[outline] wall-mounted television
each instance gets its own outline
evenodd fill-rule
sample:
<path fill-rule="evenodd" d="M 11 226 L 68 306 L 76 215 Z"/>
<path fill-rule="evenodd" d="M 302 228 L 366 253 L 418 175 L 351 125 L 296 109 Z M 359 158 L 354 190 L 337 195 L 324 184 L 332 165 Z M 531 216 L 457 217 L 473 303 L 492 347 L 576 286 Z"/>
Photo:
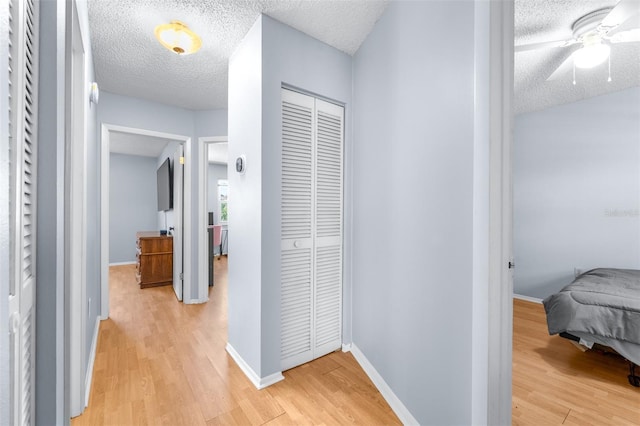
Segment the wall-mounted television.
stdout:
<path fill-rule="evenodd" d="M 173 208 L 173 185 L 172 172 L 169 158 L 167 158 L 157 170 L 157 199 L 158 211 L 165 211 Z"/>

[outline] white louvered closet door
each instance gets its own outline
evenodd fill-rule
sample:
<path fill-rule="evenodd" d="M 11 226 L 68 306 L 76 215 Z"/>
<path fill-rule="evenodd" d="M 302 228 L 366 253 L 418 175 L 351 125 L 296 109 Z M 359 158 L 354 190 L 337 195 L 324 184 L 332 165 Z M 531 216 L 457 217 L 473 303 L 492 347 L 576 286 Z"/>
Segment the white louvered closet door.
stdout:
<path fill-rule="evenodd" d="M 34 0 L 9 0 L 9 76 L 10 96 L 9 127 L 11 158 L 11 277 L 9 301 L 10 316 L 11 410 L 11 424 L 26 425 L 34 424 L 35 400 L 35 274 L 36 163 L 37 59 L 37 44 L 38 2 Z"/>
<path fill-rule="evenodd" d="M 293 91 L 282 89 L 282 180 L 281 303 L 281 348 L 282 370 L 289 369 L 340 348 L 341 344 L 342 282 L 342 164 L 343 108 Z"/>
<path fill-rule="evenodd" d="M 342 199 L 343 107 L 316 99 L 315 190 L 315 237 L 314 241 L 315 327 L 314 358 L 324 355 L 341 347 L 342 338 Z"/>

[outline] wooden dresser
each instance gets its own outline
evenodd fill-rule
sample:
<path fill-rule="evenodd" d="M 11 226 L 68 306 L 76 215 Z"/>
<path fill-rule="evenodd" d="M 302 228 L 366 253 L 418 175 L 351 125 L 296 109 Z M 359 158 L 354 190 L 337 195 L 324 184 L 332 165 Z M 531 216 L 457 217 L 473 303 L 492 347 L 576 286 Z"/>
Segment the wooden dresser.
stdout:
<path fill-rule="evenodd" d="M 160 235 L 160 232 L 138 232 L 136 235 L 136 243 L 137 247 L 136 254 L 137 261 L 136 268 L 136 278 L 140 288 L 143 288 L 166 285 L 171 285 L 173 280 L 173 240 L 172 236 Z"/>

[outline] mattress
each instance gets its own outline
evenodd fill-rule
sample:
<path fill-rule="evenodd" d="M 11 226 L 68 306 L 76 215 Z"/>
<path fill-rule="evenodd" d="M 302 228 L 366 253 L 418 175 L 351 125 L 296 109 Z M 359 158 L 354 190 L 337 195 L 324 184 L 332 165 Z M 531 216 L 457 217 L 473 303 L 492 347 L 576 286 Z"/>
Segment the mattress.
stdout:
<path fill-rule="evenodd" d="M 543 302 L 547 316 L 547 323 L 550 334 L 568 333 L 586 340 L 611 347 L 631 361 L 640 365 L 640 271 L 623 269 L 597 268 L 582 274 L 559 292 L 547 298 Z"/>

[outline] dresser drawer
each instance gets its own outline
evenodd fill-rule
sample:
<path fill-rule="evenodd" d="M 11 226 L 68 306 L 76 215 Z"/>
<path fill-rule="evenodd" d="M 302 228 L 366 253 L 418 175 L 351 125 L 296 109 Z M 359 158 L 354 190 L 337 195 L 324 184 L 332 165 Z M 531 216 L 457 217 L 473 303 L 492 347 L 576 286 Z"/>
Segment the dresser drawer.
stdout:
<path fill-rule="evenodd" d="M 137 247 L 139 251 L 143 254 L 162 253 L 173 252 L 173 238 L 137 238 Z"/>

